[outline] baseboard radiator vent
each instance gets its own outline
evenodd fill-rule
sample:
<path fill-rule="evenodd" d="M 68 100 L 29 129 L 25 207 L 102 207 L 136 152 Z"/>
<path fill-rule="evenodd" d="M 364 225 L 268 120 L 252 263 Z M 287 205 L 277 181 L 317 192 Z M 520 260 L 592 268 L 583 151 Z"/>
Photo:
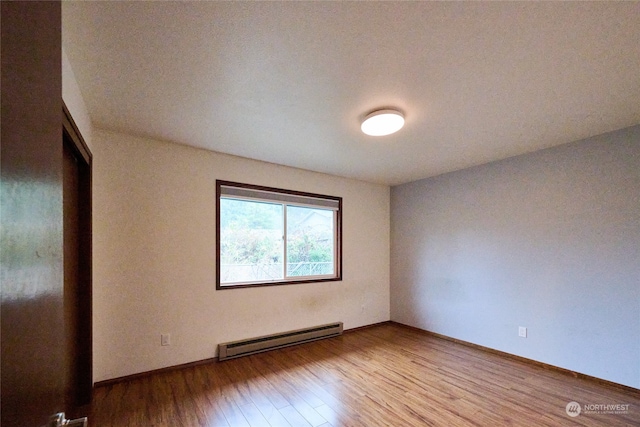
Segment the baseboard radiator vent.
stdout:
<path fill-rule="evenodd" d="M 342 335 L 343 331 L 343 322 L 335 323 L 297 330 L 237 341 L 219 344 L 218 348 L 219 352 L 218 360 L 220 361 L 295 345 L 309 342 L 321 339 Z"/>

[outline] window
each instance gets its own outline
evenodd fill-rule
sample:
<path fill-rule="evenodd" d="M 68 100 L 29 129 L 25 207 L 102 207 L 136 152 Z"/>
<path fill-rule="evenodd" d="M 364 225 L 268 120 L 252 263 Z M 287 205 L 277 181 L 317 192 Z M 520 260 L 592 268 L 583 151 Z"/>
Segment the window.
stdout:
<path fill-rule="evenodd" d="M 216 184 L 217 198 L 217 265 L 217 289 L 312 282 L 333 281 L 341 280 L 341 198 L 217 180 Z"/>

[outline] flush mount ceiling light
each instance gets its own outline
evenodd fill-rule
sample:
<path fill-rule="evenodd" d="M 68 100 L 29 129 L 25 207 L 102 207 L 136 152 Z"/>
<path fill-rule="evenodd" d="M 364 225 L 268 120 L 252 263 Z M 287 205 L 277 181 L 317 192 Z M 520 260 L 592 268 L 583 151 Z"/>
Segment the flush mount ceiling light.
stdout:
<path fill-rule="evenodd" d="M 361 126 L 362 133 L 372 136 L 382 136 L 394 133 L 400 130 L 404 124 L 404 116 L 400 111 L 392 109 L 383 109 L 379 110 L 376 110 L 368 114 L 365 118 Z"/>

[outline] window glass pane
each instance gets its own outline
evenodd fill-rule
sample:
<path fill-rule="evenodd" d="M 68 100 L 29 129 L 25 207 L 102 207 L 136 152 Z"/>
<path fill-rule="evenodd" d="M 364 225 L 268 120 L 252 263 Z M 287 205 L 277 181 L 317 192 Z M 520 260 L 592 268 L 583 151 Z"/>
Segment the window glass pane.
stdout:
<path fill-rule="evenodd" d="M 283 205 L 251 201 L 227 199 L 221 198 L 220 206 L 220 283 L 229 283 L 283 280 L 283 223 Z"/>
<path fill-rule="evenodd" d="M 304 207 L 287 206 L 287 276 L 308 276 L 331 275 L 335 274 L 334 269 L 334 211 L 325 209 L 308 208 Z"/>

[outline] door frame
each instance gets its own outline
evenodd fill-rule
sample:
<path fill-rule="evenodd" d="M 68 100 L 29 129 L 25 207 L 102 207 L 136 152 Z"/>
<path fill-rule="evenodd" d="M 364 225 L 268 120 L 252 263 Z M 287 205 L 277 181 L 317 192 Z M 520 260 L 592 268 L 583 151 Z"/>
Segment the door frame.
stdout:
<path fill-rule="evenodd" d="M 67 367 L 74 374 L 70 376 L 75 379 L 75 384 L 67 385 L 71 393 L 66 397 L 65 411 L 75 414 L 75 409 L 91 403 L 93 386 L 92 317 L 92 154 L 63 100 L 63 118 L 62 122 L 63 144 L 67 146 L 76 159 L 78 168 L 79 226 L 79 244 L 78 265 L 79 283 L 78 294 L 71 300 L 82 302 L 76 307 L 64 307 L 68 309 L 76 310 L 78 337 L 76 345 L 73 349 L 77 356 L 77 362 L 73 367 L 68 360 Z"/>

